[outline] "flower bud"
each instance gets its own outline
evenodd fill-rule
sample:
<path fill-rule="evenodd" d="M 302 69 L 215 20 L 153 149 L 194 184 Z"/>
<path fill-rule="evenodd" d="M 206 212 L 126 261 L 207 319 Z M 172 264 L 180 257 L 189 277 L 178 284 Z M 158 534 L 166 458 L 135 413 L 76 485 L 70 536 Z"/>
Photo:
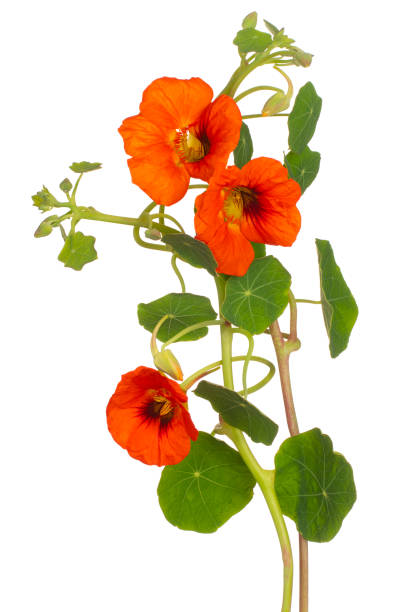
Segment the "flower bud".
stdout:
<path fill-rule="evenodd" d="M 153 356 L 155 366 L 161 371 L 167 374 L 176 380 L 183 380 L 183 374 L 180 365 L 178 361 L 170 349 L 165 349 L 164 351 L 158 352 Z"/>
<path fill-rule="evenodd" d="M 154 228 L 150 229 L 147 229 L 145 232 L 145 237 L 151 240 L 155 240 L 156 241 L 161 240 L 162 236 L 161 232 L 158 230 Z"/>
<path fill-rule="evenodd" d="M 48 236 L 52 231 L 55 226 L 56 225 L 52 222 L 58 220 L 58 216 L 57 215 L 53 215 L 43 220 L 36 230 L 34 234 L 34 237 L 38 238 Z"/>
<path fill-rule="evenodd" d="M 313 56 L 312 54 L 305 52 L 299 48 L 292 45 L 290 49 L 293 53 L 293 57 L 295 65 L 306 67 L 310 66 Z"/>
<path fill-rule="evenodd" d="M 291 97 L 291 93 L 290 95 L 286 94 L 282 91 L 275 93 L 270 99 L 269 97 L 262 110 L 262 116 L 272 116 L 277 114 L 289 108 Z"/>
<path fill-rule="evenodd" d="M 251 28 L 255 28 L 257 24 L 257 11 L 256 13 L 255 11 L 250 13 L 243 19 L 242 26 L 245 29 Z"/>

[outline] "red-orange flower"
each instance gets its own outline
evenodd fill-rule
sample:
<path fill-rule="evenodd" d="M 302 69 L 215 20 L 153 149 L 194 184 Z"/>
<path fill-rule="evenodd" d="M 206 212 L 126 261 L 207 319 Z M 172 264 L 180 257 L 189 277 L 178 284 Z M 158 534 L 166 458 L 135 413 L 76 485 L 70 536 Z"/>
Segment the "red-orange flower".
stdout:
<path fill-rule="evenodd" d="M 250 242 L 255 242 L 276 245 L 291 246 L 300 230 L 301 220 L 296 204 L 301 194 L 300 186 L 296 181 L 289 179 L 287 171 L 278 160 L 262 157 L 250 161 L 242 169 L 232 166 L 215 174 L 210 181 L 208 189 L 196 199 L 196 211 L 195 221 L 196 237 L 210 247 L 218 264 L 217 272 L 238 276 L 244 275 L 254 258 L 254 253 Z"/>
<path fill-rule="evenodd" d="M 229 155 L 238 143 L 241 124 L 241 114 L 237 105 L 230 96 L 222 95 L 211 103 L 213 92 L 210 86 L 199 78 L 183 79 L 164 77 L 155 80 L 144 91 L 139 114 L 125 119 L 119 131 L 123 138 L 126 153 L 131 156 L 128 162 L 133 182 L 148 194 L 157 204 L 170 205 L 178 201 L 185 195 L 191 177 L 208 181 L 217 167 L 225 168 Z"/>
<path fill-rule="evenodd" d="M 107 407 L 107 418 L 108 428 L 114 440 L 128 452 L 130 456 L 150 465 L 165 465 L 176 464 L 186 457 L 190 450 L 191 439 L 196 441 L 198 434 L 187 409 L 187 396 L 178 384 L 156 370 L 141 366 L 123 375 Z"/>

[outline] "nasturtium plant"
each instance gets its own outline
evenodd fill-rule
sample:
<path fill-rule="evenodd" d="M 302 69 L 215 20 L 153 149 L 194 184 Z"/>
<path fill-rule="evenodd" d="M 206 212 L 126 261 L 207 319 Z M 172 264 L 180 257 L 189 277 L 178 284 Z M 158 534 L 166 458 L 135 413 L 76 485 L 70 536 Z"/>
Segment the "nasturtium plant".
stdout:
<path fill-rule="evenodd" d="M 288 303 L 288 294 L 291 282 L 291 276 L 274 256 L 267 256 L 263 258 L 255 259 L 244 276 L 240 277 L 232 277 L 227 281 L 225 301 L 223 305 L 222 312 L 226 319 L 252 333 L 257 334 L 264 332 L 267 327 L 281 315 Z"/>
<path fill-rule="evenodd" d="M 358 315 L 358 308 L 355 300 L 343 277 L 340 269 L 335 260 L 332 248 L 328 240 L 315 239 L 318 252 L 321 287 L 321 297 L 323 314 L 326 327 L 330 342 L 329 346 L 331 355 L 334 359 L 347 348 L 350 335 Z"/>
<path fill-rule="evenodd" d="M 319 173 L 320 154 L 308 147 L 317 126 L 322 102 L 310 80 L 295 94 L 288 69 L 309 68 L 313 55 L 292 44 L 296 42 L 268 20 L 260 26 L 256 11 L 245 16 L 235 39 L 237 65 L 220 94 L 214 96 L 213 86 L 194 74 L 184 79 L 168 76 L 154 79 L 140 96 L 142 102 L 118 129 L 128 155 L 129 189 L 139 188 L 138 198 L 149 198 L 133 217 L 105 213 L 80 202 L 81 185 L 89 172 L 101 169 L 100 162 L 75 162 L 69 167 L 73 174 L 59 182 L 58 198 L 45 186 L 31 198 L 41 213 L 52 211 L 35 230 L 35 237 L 52 236 L 63 243 L 58 258 L 66 266 L 78 271 L 97 258 L 94 236 L 85 235 L 77 228 L 82 221 L 122 224 L 146 254 L 160 251 L 164 264 L 151 276 L 156 288 L 161 286 L 161 275 L 173 274 L 177 286 L 173 292 L 137 306 L 138 323 L 149 332 L 150 355 L 143 357 L 154 366 L 140 365 L 123 374 L 106 405 L 107 427 L 114 441 L 134 460 L 163 468 L 158 488 L 159 503 L 167 520 L 180 529 L 212 534 L 249 503 L 258 484 L 276 529 L 284 565 L 281 612 L 292 612 L 293 552 L 284 516 L 294 520 L 299 534 L 299 612 L 308 612 L 308 541 L 321 542 L 334 538 L 356 498 L 352 468 L 343 456 L 334 451 L 330 438 L 317 428 L 302 433 L 291 386 L 290 357 L 301 345 L 298 333 L 299 304 L 307 302 L 321 305 L 332 357 L 337 357 L 346 347 L 359 311 L 326 240 L 317 240 L 321 293 L 320 301 L 294 295 L 297 271 L 288 271 L 277 258 L 277 248 L 294 244 L 301 229 L 301 214 L 307 218 L 308 206 L 298 207 L 298 201 Z M 220 349 L 210 360 L 201 344 L 192 345 L 194 359 L 182 357 L 179 344 L 176 357 L 169 345 L 176 342 L 202 340 L 212 327 L 219 331 Z M 283 409 L 290 436 L 276 452 L 274 470 L 272 454 L 261 463 L 256 457 L 260 443 L 276 449 L 276 437 Z M 260 122 L 280 156 L 256 155 L 251 133 Z M 277 369 L 284 405 L 268 396 L 267 387 Z M 278 143 L 275 125 L 288 115 L 288 147 Z M 208 432 L 197 431 L 198 410 L 207 411 L 213 420 Z M 271 68 L 261 83 L 248 85 L 246 79 L 262 66 Z M 199 295 L 191 292 L 183 276 L 185 270 L 199 278 Z M 210 282 L 219 302 L 215 310 L 205 290 L 205 281 Z M 310 366 L 310 383 L 319 395 L 318 378 Z M 267 367 L 269 372 L 259 379 L 254 362 Z M 220 369 L 222 385 L 208 379 Z M 252 112 L 245 116 L 240 105 L 244 98 Z M 266 402 L 251 397 L 263 388 Z M 132 347 L 135 339 L 131 332 L 123 341 Z M 230 589 L 231 608 L 237 605 L 234 589 Z M 193 202 L 181 200 L 188 194 L 197 194 Z M 191 236 L 182 229 L 194 226 Z M 176 604 L 186 610 L 191 602 Z M 150 270 L 147 258 L 141 264 Z M 131 257 L 123 265 L 130 267 Z"/>
<path fill-rule="evenodd" d="M 159 502 L 162 510 L 168 521 L 181 529 L 196 531 L 202 533 L 213 533 L 234 515 L 243 509 L 253 497 L 253 489 L 256 482 L 238 452 L 223 442 L 204 432 L 200 432 L 197 441 L 191 443 L 191 450 L 185 459 L 176 465 L 169 465 L 163 470 L 158 489 Z"/>
<path fill-rule="evenodd" d="M 186 293 L 172 293 L 147 304 L 141 303 L 138 307 L 138 311 L 139 323 L 147 330 L 152 332 L 160 320 L 166 315 L 168 315 L 167 320 L 163 322 L 158 333 L 158 339 L 164 342 L 168 340 L 179 332 L 195 324 L 215 319 L 217 314 L 212 307 L 210 301 L 207 297 Z M 208 332 L 208 327 L 201 327 L 201 328 L 191 331 L 182 336 L 180 340 L 184 341 L 191 340 L 196 340 L 205 336 Z"/>
<path fill-rule="evenodd" d="M 341 454 L 334 452 L 331 439 L 316 428 L 284 441 L 275 457 L 275 489 L 283 513 L 295 521 L 298 529 L 305 539 L 317 542 L 325 542 L 331 540 L 338 532 L 344 519 L 356 500 L 356 491 L 351 466 Z"/>

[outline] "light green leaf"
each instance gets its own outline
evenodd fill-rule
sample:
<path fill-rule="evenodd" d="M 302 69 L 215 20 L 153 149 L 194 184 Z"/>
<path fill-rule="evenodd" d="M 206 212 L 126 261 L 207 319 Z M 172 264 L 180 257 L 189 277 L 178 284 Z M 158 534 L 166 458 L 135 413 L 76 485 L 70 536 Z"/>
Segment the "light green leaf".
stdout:
<path fill-rule="evenodd" d="M 67 194 L 71 191 L 72 187 L 73 187 L 71 181 L 67 178 L 65 178 L 60 184 L 59 186 L 62 191 Z"/>
<path fill-rule="evenodd" d="M 291 151 L 285 158 L 285 165 L 288 170 L 289 176 L 299 184 L 303 193 L 307 189 L 317 176 L 319 170 L 321 157 L 320 153 L 312 151 L 307 146 L 300 155 Z"/>
<path fill-rule="evenodd" d="M 170 523 L 184 530 L 189 530 L 201 533 L 213 533 L 235 514 L 242 510 L 253 497 L 254 479 L 238 453 L 225 443 L 201 431 L 196 442 L 192 442 L 189 455 L 178 464 L 164 467 L 158 488 L 159 503 L 166 518 Z"/>
<path fill-rule="evenodd" d="M 69 267 L 77 271 L 81 270 L 86 263 L 89 263 L 97 259 L 97 253 L 94 247 L 95 239 L 93 236 L 86 236 L 81 232 L 78 231 L 73 234 L 69 234 L 66 239 L 65 243 L 58 257 L 58 260 L 64 263 L 65 267 Z"/>
<path fill-rule="evenodd" d="M 309 541 L 324 542 L 331 540 L 338 532 L 344 519 L 356 500 L 356 491 L 351 466 L 341 454 L 334 452 L 331 439 L 316 428 L 284 441 L 275 457 L 275 489 L 283 513 L 294 520 L 300 533 Z"/>
<path fill-rule="evenodd" d="M 171 293 L 163 297 L 147 304 L 142 303 L 138 305 L 138 314 L 139 322 L 147 331 L 152 332 L 159 321 L 167 313 L 169 317 L 161 326 L 158 333 L 158 339 L 163 342 L 167 341 L 176 334 L 189 326 L 206 321 L 215 319 L 217 315 L 207 297 L 186 293 Z M 204 327 L 184 335 L 179 341 L 196 340 L 205 336 L 208 332 L 208 328 Z"/>
<path fill-rule="evenodd" d="M 257 23 L 257 11 L 256 13 L 255 11 L 250 13 L 243 19 L 242 26 L 244 29 L 251 28 L 255 28 Z"/>
<path fill-rule="evenodd" d="M 83 173 L 88 172 L 99 169 L 102 167 L 102 163 L 92 163 L 84 161 L 82 162 L 74 162 L 70 167 L 71 170 L 77 173 Z"/>
<path fill-rule="evenodd" d="M 211 251 L 206 244 L 186 234 L 168 234 L 162 237 L 162 241 L 169 245 L 175 253 L 185 261 L 198 268 L 205 268 L 211 275 L 215 276 L 215 271 L 217 267 L 217 264 Z"/>
<path fill-rule="evenodd" d="M 262 32 L 253 28 L 248 28 L 239 31 L 234 39 L 233 43 L 238 46 L 240 53 L 257 52 L 262 52 L 273 42 L 270 34 Z"/>
<path fill-rule="evenodd" d="M 240 277 L 229 277 L 226 286 L 226 297 L 222 309 L 223 316 L 229 321 L 255 334 L 263 333 L 267 327 L 281 315 L 288 303 L 288 294 L 291 281 L 290 275 L 277 259 L 272 256 L 255 259 L 244 276 Z"/>
<path fill-rule="evenodd" d="M 314 134 L 317 122 L 319 118 L 322 104 L 322 99 L 318 96 L 312 83 L 308 82 L 299 90 L 292 110 L 288 118 L 289 138 L 289 145 L 292 151 L 296 153 L 301 154 Z"/>
<path fill-rule="evenodd" d="M 38 207 L 42 212 L 46 212 L 50 210 L 55 206 L 59 204 L 55 197 L 53 196 L 45 186 L 43 186 L 43 189 L 36 194 L 32 196 L 33 205 Z"/>
<path fill-rule="evenodd" d="M 340 269 L 335 260 L 332 248 L 329 241 L 316 239 L 316 244 L 318 252 L 320 276 L 322 309 L 326 328 L 330 342 L 329 346 L 331 357 L 335 358 L 346 349 L 352 329 L 356 321 L 358 314 L 358 308 L 355 300 L 343 277 Z"/>
<path fill-rule="evenodd" d="M 226 423 L 243 431 L 255 442 L 260 442 L 267 445 L 271 445 L 278 431 L 278 425 L 262 413 L 253 405 L 236 392 L 221 386 L 205 381 L 201 381 L 194 392 L 198 396 L 209 401 L 216 412 L 218 412 Z"/>
<path fill-rule="evenodd" d="M 237 167 L 241 168 L 247 163 L 251 160 L 253 153 L 253 145 L 251 135 L 248 127 L 243 121 L 242 123 L 240 133 L 240 138 L 237 146 L 234 151 L 234 162 Z"/>

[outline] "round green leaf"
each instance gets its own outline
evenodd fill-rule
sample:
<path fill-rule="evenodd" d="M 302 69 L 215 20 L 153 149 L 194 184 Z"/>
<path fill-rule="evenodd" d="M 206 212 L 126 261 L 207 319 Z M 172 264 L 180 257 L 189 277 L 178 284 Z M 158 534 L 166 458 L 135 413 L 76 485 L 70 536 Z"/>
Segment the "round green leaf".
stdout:
<path fill-rule="evenodd" d="M 326 328 L 330 343 L 329 346 L 331 357 L 334 358 L 346 349 L 352 329 L 356 321 L 358 314 L 358 308 L 355 300 L 343 277 L 340 269 L 335 260 L 332 248 L 329 241 L 316 239 L 316 244 L 318 252 L 321 287 L 321 298 L 323 314 Z"/>
<path fill-rule="evenodd" d="M 284 441 L 275 457 L 275 488 L 283 513 L 294 520 L 300 533 L 309 541 L 324 542 L 331 540 L 338 532 L 344 519 L 356 500 L 356 491 L 351 466 L 341 454 L 334 452 L 331 439 L 316 428 Z"/>
<path fill-rule="evenodd" d="M 215 276 L 215 271 L 217 267 L 217 263 L 209 247 L 204 243 L 186 234 L 176 233 L 178 234 L 168 234 L 162 237 L 162 241 L 169 245 L 176 254 L 185 261 L 198 268 L 205 268 L 211 275 Z"/>
<path fill-rule="evenodd" d="M 82 162 L 74 162 L 70 167 L 71 170 L 77 173 L 83 173 L 93 171 L 101 168 L 102 164 L 97 162 L 93 163 L 92 163 L 84 161 Z"/>
<path fill-rule="evenodd" d="M 226 297 L 222 309 L 223 316 L 232 323 L 249 331 L 254 334 L 263 333 L 267 327 L 281 315 L 288 303 L 288 293 L 291 282 L 291 276 L 278 260 L 272 256 L 255 259 L 244 276 L 229 278 L 226 285 Z"/>
<path fill-rule="evenodd" d="M 288 118 L 289 138 L 289 143 L 290 149 L 296 153 L 301 154 L 315 132 L 316 125 L 319 118 L 322 104 L 322 99 L 318 96 L 312 83 L 308 82 L 300 89 L 297 96 L 292 110 Z"/>
<path fill-rule="evenodd" d="M 241 168 L 247 163 L 251 160 L 253 153 L 253 145 L 251 135 L 248 127 L 243 121 L 242 123 L 240 133 L 240 138 L 237 146 L 234 151 L 234 162 L 237 167 Z"/>
<path fill-rule="evenodd" d="M 214 384 L 207 381 L 201 381 L 194 392 L 198 396 L 207 400 L 210 402 L 214 410 L 220 414 L 226 423 L 243 431 L 255 442 L 260 442 L 267 445 L 271 445 L 278 431 L 278 425 L 275 423 L 244 398 L 236 392 L 219 385 Z"/>
<path fill-rule="evenodd" d="M 58 256 L 58 260 L 64 263 L 65 267 L 69 267 L 78 271 L 82 269 L 84 265 L 97 259 L 97 253 L 94 247 L 95 241 L 95 237 L 85 235 L 79 231 L 68 235 L 65 241 L 64 246 Z"/>
<path fill-rule="evenodd" d="M 138 305 L 138 314 L 139 322 L 148 332 L 153 332 L 156 325 L 163 316 L 167 314 L 170 316 L 161 326 L 158 333 L 158 339 L 163 342 L 167 341 L 176 334 L 189 326 L 206 321 L 215 319 L 217 315 L 207 297 L 186 293 L 172 293 L 147 304 L 142 303 Z M 208 332 L 208 328 L 205 327 L 188 333 L 177 341 L 196 340 L 205 336 Z"/>
<path fill-rule="evenodd" d="M 247 28 L 239 31 L 233 41 L 234 44 L 237 45 L 240 53 L 257 52 L 262 52 L 273 42 L 270 34 L 262 32 L 253 28 Z"/>
<path fill-rule="evenodd" d="M 164 468 L 158 487 L 159 502 L 166 519 L 172 524 L 184 530 L 190 530 L 202 533 L 212 533 L 225 523 L 229 518 L 243 509 L 252 498 L 255 480 L 244 463 L 239 453 L 223 442 L 201 431 L 197 440 L 191 443 L 191 452 L 181 463 Z"/>
<path fill-rule="evenodd" d="M 307 146 L 300 155 L 291 151 L 285 158 L 285 166 L 287 167 L 290 178 L 294 179 L 300 186 L 302 193 L 309 187 L 316 177 L 318 173 L 320 165 L 320 160 L 321 158 L 320 153 L 312 151 Z"/>

